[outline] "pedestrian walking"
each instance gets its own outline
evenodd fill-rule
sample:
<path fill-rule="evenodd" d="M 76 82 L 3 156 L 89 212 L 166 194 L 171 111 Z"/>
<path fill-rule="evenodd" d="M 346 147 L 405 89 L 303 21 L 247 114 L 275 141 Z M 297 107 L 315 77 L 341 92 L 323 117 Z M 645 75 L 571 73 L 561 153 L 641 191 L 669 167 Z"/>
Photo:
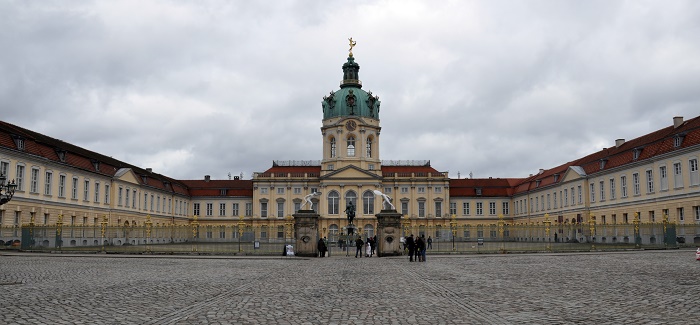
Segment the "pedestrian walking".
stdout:
<path fill-rule="evenodd" d="M 378 246 L 377 236 L 376 235 L 373 237 L 372 246 L 372 255 L 375 254 L 377 246 Z"/>
<path fill-rule="evenodd" d="M 416 238 L 415 243 L 415 257 L 416 261 L 421 262 L 422 262 L 422 256 L 421 252 L 424 247 L 425 247 L 425 243 L 422 236 L 421 238 L 420 236 Z"/>
<path fill-rule="evenodd" d="M 427 249 L 432 249 L 432 243 L 433 241 L 430 235 L 427 240 Z"/>
<path fill-rule="evenodd" d="M 364 243 L 360 236 L 359 235 L 355 241 L 356 248 L 356 252 L 355 257 L 357 258 L 359 253 L 359 255 L 360 259 L 361 258 L 363 253 L 362 250 Z"/>
<path fill-rule="evenodd" d="M 409 261 L 412 262 L 413 262 L 414 255 L 415 251 L 415 242 L 413 236 L 413 234 L 411 234 L 406 240 L 406 244 L 404 244 L 408 247 L 409 257 Z"/>
<path fill-rule="evenodd" d="M 324 238 L 320 238 L 317 244 L 317 246 L 319 257 L 325 257 L 325 252 L 327 248 L 324 240 L 322 239 Z"/>

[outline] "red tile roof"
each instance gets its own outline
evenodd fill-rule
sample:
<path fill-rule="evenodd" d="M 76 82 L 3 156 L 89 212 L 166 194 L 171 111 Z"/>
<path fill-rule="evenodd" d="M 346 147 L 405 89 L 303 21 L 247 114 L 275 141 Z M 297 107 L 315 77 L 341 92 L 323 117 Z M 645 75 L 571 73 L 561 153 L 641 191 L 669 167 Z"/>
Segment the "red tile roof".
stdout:
<path fill-rule="evenodd" d="M 421 173 L 425 174 L 430 173 L 433 175 L 441 174 L 437 170 L 430 166 L 384 166 L 384 164 L 381 168 L 383 176 L 391 175 L 393 173 L 400 173 L 398 174 L 407 173 Z"/>
<path fill-rule="evenodd" d="M 676 127 L 672 125 L 628 141 L 617 147 L 607 148 L 525 178 L 490 179 L 450 179 L 450 195 L 455 197 L 466 196 L 476 196 L 476 188 L 482 189 L 482 196 L 511 196 L 515 194 L 555 185 L 561 181 L 565 173 L 573 166 L 581 166 L 587 175 L 591 175 L 683 149 L 700 145 L 700 117 L 695 117 Z M 187 196 L 221 196 L 221 189 L 226 189 L 226 195 L 252 197 L 252 180 L 176 180 L 79 147 L 5 122 L 0 121 L 0 146 L 13 150 L 18 150 L 12 136 L 18 136 L 24 139 L 25 145 L 24 152 L 77 168 L 111 177 L 121 168 L 129 168 L 140 177 L 140 182 L 144 185 Z M 270 175 L 280 174 L 285 178 L 287 174 L 319 177 L 321 166 L 274 166 L 262 173 Z M 382 171 L 385 177 L 392 177 L 396 174 L 436 175 L 441 174 L 429 165 L 421 166 L 382 166 Z M 65 161 L 61 162 L 57 150 L 65 150 Z M 675 137 L 682 137 L 683 141 L 679 147 L 674 146 Z M 640 151 L 639 157 L 634 159 L 635 149 Z M 99 170 L 95 169 L 94 162 L 99 162 Z M 600 162 L 604 162 L 603 169 Z"/>
<path fill-rule="evenodd" d="M 490 178 L 486 179 L 450 179 L 450 197 L 507 197 L 512 195 L 514 189 L 513 184 L 517 184 L 522 179 L 513 179 Z M 481 194 L 477 196 L 477 189 L 481 189 Z"/>
<path fill-rule="evenodd" d="M 131 168 L 136 175 L 141 176 L 139 182 L 143 185 L 163 190 L 168 190 L 167 184 L 177 184 L 179 181 L 173 179 L 118 160 L 74 145 L 6 122 L 0 120 L 0 145 L 9 149 L 18 150 L 12 136 L 20 136 L 24 141 L 24 148 L 23 152 L 50 160 L 60 164 L 64 164 L 79 169 L 109 177 L 113 177 L 120 168 Z M 188 195 L 185 185 L 172 187 L 176 194 Z M 65 151 L 65 160 L 61 161 L 56 151 Z M 99 162 L 99 169 L 95 169 L 95 162 Z"/>

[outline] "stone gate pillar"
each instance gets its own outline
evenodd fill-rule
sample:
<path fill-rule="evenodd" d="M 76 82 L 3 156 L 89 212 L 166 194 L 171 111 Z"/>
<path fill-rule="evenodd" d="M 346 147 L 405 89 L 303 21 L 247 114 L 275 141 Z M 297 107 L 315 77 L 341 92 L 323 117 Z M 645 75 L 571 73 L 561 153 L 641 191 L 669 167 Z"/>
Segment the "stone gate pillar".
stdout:
<path fill-rule="evenodd" d="M 297 213 L 293 214 L 294 220 L 294 227 L 296 235 L 295 241 L 296 243 L 294 249 L 297 256 L 312 257 L 317 257 L 318 255 L 317 245 L 319 238 L 318 230 L 319 216 L 314 210 L 299 210 Z"/>
<path fill-rule="evenodd" d="M 382 210 L 380 213 L 375 215 L 378 221 L 377 226 L 377 242 L 378 240 L 377 253 L 377 257 L 390 256 L 398 256 L 402 254 L 400 244 L 401 224 L 400 222 L 402 215 L 395 210 Z"/>

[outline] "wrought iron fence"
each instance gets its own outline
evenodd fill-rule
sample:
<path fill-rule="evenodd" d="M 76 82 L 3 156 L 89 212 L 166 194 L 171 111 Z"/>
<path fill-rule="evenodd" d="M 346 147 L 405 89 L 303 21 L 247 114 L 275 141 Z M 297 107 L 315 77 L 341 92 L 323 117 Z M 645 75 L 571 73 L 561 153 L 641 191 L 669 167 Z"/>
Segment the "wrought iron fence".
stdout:
<path fill-rule="evenodd" d="M 231 225 L 213 226 L 205 225 L 151 226 L 110 226 L 104 225 L 86 226 L 38 225 L 0 227 L 0 248 L 39 251 L 175 254 L 191 253 L 206 254 L 282 255 L 286 245 L 296 244 L 290 227 L 244 226 Z M 454 225 L 447 227 L 432 227 L 404 225 L 402 230 L 403 238 L 412 235 L 430 239 L 428 250 L 430 254 L 536 252 L 552 252 L 606 250 L 655 249 L 700 246 L 700 224 L 652 223 L 624 224 L 545 224 L 528 224 Z M 332 255 L 346 253 L 337 241 L 337 237 L 330 233 L 318 235 L 328 237 Z"/>

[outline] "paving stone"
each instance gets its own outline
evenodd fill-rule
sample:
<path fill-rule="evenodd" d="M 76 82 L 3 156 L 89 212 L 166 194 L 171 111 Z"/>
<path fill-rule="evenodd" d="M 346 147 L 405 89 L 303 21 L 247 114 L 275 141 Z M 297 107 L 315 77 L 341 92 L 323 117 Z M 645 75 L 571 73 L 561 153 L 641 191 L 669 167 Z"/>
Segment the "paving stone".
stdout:
<path fill-rule="evenodd" d="M 696 322 L 700 288 L 700 262 L 696 261 L 693 250 L 606 253 L 433 256 L 426 263 L 410 262 L 403 257 L 357 259 L 343 256 L 318 259 L 290 258 L 180 257 L 88 256 L 37 254 L 2 254 L 0 260 L 0 324 L 318 324 L 510 324 L 533 323 L 562 324 L 594 323 L 599 324 L 687 324 Z"/>

